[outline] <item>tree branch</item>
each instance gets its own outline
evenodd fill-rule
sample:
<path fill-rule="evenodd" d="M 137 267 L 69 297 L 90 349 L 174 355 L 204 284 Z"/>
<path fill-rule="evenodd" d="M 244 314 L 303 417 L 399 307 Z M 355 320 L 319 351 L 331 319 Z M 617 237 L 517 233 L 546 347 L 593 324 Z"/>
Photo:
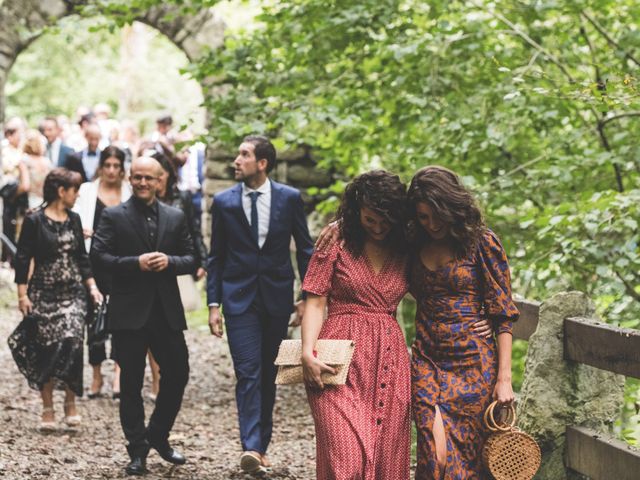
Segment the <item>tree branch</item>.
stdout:
<path fill-rule="evenodd" d="M 639 302 L 640 302 L 640 293 L 637 292 L 631 283 L 630 283 L 616 270 L 614 270 L 614 271 L 616 275 L 621 281 L 624 285 L 627 293 L 629 295 L 635 300 Z"/>
<path fill-rule="evenodd" d="M 622 48 L 620 44 L 614 40 L 598 22 L 583 10 L 581 14 L 607 41 L 611 45 L 618 49 L 625 54 L 625 58 L 630 60 L 637 65 L 640 66 L 640 61 L 633 56 L 627 51 L 623 48 Z"/>
<path fill-rule="evenodd" d="M 628 112 L 625 112 L 604 117 L 600 120 L 600 123 L 604 126 L 610 122 L 621 118 L 628 117 L 633 117 L 640 116 L 640 111 L 632 111 Z"/>
<path fill-rule="evenodd" d="M 535 48 L 547 58 L 548 60 L 559 68 L 569 80 L 570 82 L 574 83 L 575 81 L 573 77 L 564 65 L 552 54 L 523 31 L 517 28 L 517 26 L 502 14 L 493 10 L 488 9 L 472 0 L 470 3 L 479 9 L 485 11 L 511 28 L 515 34 L 522 38 L 526 43 Z"/>

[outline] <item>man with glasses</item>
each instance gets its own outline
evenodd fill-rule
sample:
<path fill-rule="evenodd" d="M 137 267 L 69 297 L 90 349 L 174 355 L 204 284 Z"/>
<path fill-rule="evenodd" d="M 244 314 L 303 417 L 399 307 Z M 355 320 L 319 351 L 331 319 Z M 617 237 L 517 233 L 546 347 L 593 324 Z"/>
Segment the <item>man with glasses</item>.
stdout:
<path fill-rule="evenodd" d="M 156 194 L 161 167 L 154 158 L 140 157 L 132 162 L 130 177 L 133 195 L 129 200 L 117 206 L 104 209 L 92 244 L 91 255 L 93 260 L 113 274 L 113 285 L 108 308 L 108 325 L 118 352 L 118 359 L 121 369 L 120 420 L 128 444 L 127 449 L 132 461 L 125 467 L 128 475 L 142 475 L 147 472 L 146 459 L 150 448 L 154 448 L 164 460 L 174 464 L 185 464 L 185 458 L 168 444 L 169 434 L 180 408 L 189 373 L 188 354 L 183 332 L 187 328 L 176 277 L 185 274 L 193 274 L 197 266 L 184 212 L 157 201 Z M 145 429 L 143 400 L 141 395 L 147 349 L 151 350 L 161 369 L 160 389 L 153 412 Z"/>
<path fill-rule="evenodd" d="M 261 472 L 270 466 L 266 456 L 272 433 L 272 414 L 276 395 L 274 362 L 281 340 L 286 337 L 289 318 L 294 308 L 294 275 L 290 252 L 291 238 L 295 240 L 298 271 L 303 280 L 313 249 L 308 230 L 300 191 L 270 180 L 269 175 L 276 165 L 276 149 L 266 137 L 253 135 L 244 138 L 234 162 L 237 185 L 215 195 L 212 210 L 212 236 L 208 268 L 207 291 L 209 310 L 209 326 L 213 335 L 222 337 L 222 306 L 224 313 L 227 335 L 237 380 L 236 393 L 242 449 L 240 464 L 242 470 L 249 473 Z M 304 300 L 296 303 L 298 325 L 304 312 Z"/>

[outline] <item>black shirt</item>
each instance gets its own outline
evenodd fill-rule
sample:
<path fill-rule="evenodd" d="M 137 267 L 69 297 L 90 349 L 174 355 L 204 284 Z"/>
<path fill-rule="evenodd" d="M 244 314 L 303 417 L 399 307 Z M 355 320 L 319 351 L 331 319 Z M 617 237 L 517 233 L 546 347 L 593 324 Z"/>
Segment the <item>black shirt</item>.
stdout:
<path fill-rule="evenodd" d="M 158 202 L 154 199 L 153 203 L 149 205 L 140 200 L 137 197 L 133 197 L 134 204 L 138 210 L 146 219 L 146 231 L 151 244 L 154 248 L 157 244 L 158 228 Z"/>

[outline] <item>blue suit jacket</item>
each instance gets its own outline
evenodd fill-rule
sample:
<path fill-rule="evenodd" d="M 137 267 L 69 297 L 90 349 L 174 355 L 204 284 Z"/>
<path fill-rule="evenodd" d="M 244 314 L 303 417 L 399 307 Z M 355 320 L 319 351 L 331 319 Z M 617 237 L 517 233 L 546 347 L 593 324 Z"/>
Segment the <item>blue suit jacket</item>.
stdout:
<path fill-rule="evenodd" d="M 74 150 L 70 147 L 64 144 L 61 144 L 58 159 L 58 165 L 56 166 L 62 167 L 66 167 L 67 158 L 74 153 Z"/>
<path fill-rule="evenodd" d="M 212 217 L 211 247 L 208 263 L 207 294 L 208 303 L 220 303 L 223 307 L 225 314 L 240 315 L 247 310 L 260 290 L 268 313 L 273 316 L 287 316 L 293 311 L 293 288 L 294 276 L 290 253 L 290 244 L 292 235 L 296 244 L 299 275 L 303 279 L 314 248 L 308 230 L 300 192 L 293 188 L 271 181 L 271 205 L 268 235 L 263 247 L 259 248 L 251 232 L 249 223 L 242 207 L 242 187 L 240 183 L 215 195 L 211 211 Z"/>

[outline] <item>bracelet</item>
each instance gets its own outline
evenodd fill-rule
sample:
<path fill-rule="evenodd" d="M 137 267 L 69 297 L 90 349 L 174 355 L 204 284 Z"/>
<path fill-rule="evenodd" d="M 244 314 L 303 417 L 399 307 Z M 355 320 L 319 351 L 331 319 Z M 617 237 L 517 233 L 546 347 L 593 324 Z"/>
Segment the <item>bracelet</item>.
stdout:
<path fill-rule="evenodd" d="M 98 285 L 93 284 L 91 285 L 90 285 L 89 289 L 90 291 L 94 291 L 99 290 L 97 286 Z"/>
<path fill-rule="evenodd" d="M 28 299 L 28 295 L 24 295 L 18 298 L 19 302 L 24 300 L 27 299 Z"/>

